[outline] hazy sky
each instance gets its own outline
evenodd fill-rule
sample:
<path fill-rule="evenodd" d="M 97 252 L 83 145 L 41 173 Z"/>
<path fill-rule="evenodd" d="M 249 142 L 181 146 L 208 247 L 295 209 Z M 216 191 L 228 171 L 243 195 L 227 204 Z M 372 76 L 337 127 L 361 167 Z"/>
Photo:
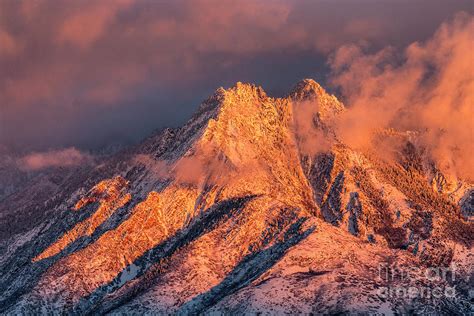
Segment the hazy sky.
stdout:
<path fill-rule="evenodd" d="M 474 12 L 473 1 L 455 0 L 405 0 L 221 1 L 143 1 L 131 0 L 69 1 L 1 0 L 0 5 L 0 144 L 24 150 L 43 150 L 73 146 L 84 149 L 93 149 L 112 142 L 127 143 L 143 138 L 153 130 L 167 126 L 178 126 L 188 119 L 200 102 L 220 86 L 228 87 L 237 81 L 252 82 L 263 86 L 270 95 L 279 95 L 286 92 L 300 78 L 311 77 L 324 83 L 328 71 L 327 60 L 340 46 L 354 43 L 371 53 L 390 45 L 401 50 L 413 41 L 423 41 L 432 36 L 438 26 L 459 11 Z"/>

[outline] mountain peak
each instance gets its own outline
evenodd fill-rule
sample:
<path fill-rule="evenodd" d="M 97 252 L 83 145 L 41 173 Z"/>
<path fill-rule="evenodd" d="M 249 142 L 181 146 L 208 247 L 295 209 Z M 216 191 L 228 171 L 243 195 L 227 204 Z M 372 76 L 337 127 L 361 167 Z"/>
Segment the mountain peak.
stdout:
<path fill-rule="evenodd" d="M 473 193 L 470 183 L 457 188 L 456 199 L 444 193 L 447 178 L 433 169 L 425 170 L 423 156 L 411 145 L 405 144 L 393 159 L 382 160 L 374 154 L 355 150 L 333 137 L 330 118 L 344 110 L 344 106 L 312 79 L 300 81 L 286 98 L 268 98 L 261 87 L 239 82 L 229 89 L 220 88 L 201 105 L 200 111 L 183 127 L 163 132 L 145 141 L 139 148 L 107 158 L 94 169 L 79 169 L 62 178 L 54 174 L 35 178 L 20 191 L 2 198 L 0 205 L 0 272 L 0 310 L 1 314 L 64 313 L 87 314 L 93 313 L 154 314 L 263 313 L 276 306 L 275 312 L 301 314 L 317 311 L 328 314 L 344 311 L 357 314 L 397 308 L 402 302 L 418 313 L 433 305 L 440 314 L 453 314 L 451 298 L 411 297 L 391 296 L 381 297 L 374 291 L 414 287 L 430 295 L 432 288 L 456 287 L 458 302 L 469 302 L 469 284 L 461 278 L 451 281 L 425 278 L 417 272 L 410 278 L 380 279 L 380 273 L 393 276 L 393 268 L 410 267 L 422 268 L 455 266 L 459 275 L 472 275 L 471 245 L 474 228 L 471 221 Z M 456 314 L 467 314 L 470 307 L 467 303 Z M 436 190 L 432 189 L 429 178 L 436 181 Z M 389 281 L 391 288 L 378 288 Z M 360 305 L 370 300 L 370 305 Z"/>
<path fill-rule="evenodd" d="M 227 103 L 235 103 L 236 100 L 242 101 L 259 100 L 264 100 L 269 98 L 268 96 L 262 87 L 251 83 L 245 83 L 238 81 L 232 87 L 225 89 L 222 87 L 218 88 L 212 95 L 201 104 L 200 110 L 207 110 L 211 108 L 215 108 L 222 104 L 227 100 L 232 102 Z M 299 101 L 313 100 L 317 98 L 333 97 L 328 94 L 315 80 L 306 78 L 298 82 L 287 96 L 288 99 Z"/>
<path fill-rule="evenodd" d="M 243 101 L 258 100 L 263 100 L 269 98 L 265 92 L 262 87 L 249 83 L 243 83 L 239 81 L 233 86 L 225 90 L 226 97 L 234 101 L 237 100 Z"/>
<path fill-rule="evenodd" d="M 295 100 L 304 100 L 313 99 L 317 97 L 315 96 L 320 96 L 326 94 L 326 92 L 315 80 L 306 78 L 300 81 L 296 84 L 288 96 Z"/>
<path fill-rule="evenodd" d="M 312 79 L 303 79 L 297 83 L 288 95 L 287 98 L 297 103 L 306 101 L 317 102 L 318 109 L 318 113 L 321 119 L 326 119 L 332 117 L 337 114 L 343 112 L 345 108 L 343 104 L 334 95 L 327 93 L 325 89 L 318 83 Z"/>
<path fill-rule="evenodd" d="M 236 99 L 241 101 L 250 100 L 259 100 L 269 98 L 265 92 L 262 87 L 249 83 L 243 83 L 239 81 L 233 86 L 225 90 L 223 87 L 218 88 L 213 94 L 200 105 L 199 112 L 206 111 L 210 109 L 214 109 L 225 103 L 234 103 Z"/>

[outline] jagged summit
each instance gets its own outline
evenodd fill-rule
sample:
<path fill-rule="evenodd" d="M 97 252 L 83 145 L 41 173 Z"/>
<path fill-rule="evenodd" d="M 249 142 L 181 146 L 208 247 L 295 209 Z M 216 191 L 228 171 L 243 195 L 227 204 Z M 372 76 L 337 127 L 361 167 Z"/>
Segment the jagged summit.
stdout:
<path fill-rule="evenodd" d="M 306 78 L 298 82 L 287 96 L 295 100 L 304 100 L 313 99 L 318 96 L 326 94 L 326 91 L 322 88 L 320 84 L 315 81 L 316 80 Z"/>
<path fill-rule="evenodd" d="M 299 101 L 304 100 L 313 99 L 319 96 L 327 95 L 327 93 L 323 87 L 313 79 L 307 78 L 301 80 L 294 85 L 290 92 L 286 94 L 286 98 L 288 98 Z M 221 88 L 217 89 L 215 94 L 220 95 L 222 92 L 231 93 L 242 96 L 251 97 L 266 98 L 268 97 L 266 93 L 262 87 L 251 83 L 247 83 L 237 82 L 235 85 L 227 89 Z"/>
<path fill-rule="evenodd" d="M 325 119 L 331 117 L 340 113 L 345 109 L 344 105 L 338 100 L 336 96 L 330 94 L 318 83 L 312 79 L 303 79 L 296 84 L 287 97 L 294 102 L 298 103 L 305 102 L 313 102 L 317 106 L 317 110 L 321 119 Z"/>
<path fill-rule="evenodd" d="M 225 104 L 230 106 L 234 106 L 239 103 L 243 105 L 252 102 L 263 102 L 270 99 L 279 100 L 284 103 L 305 102 L 318 102 L 319 111 L 322 117 L 338 113 L 344 110 L 344 105 L 338 100 L 336 96 L 327 93 L 325 89 L 318 83 L 315 80 L 306 78 L 296 83 L 289 93 L 283 98 L 275 98 L 268 96 L 262 87 L 249 83 L 238 82 L 232 87 L 225 89 L 222 87 L 218 88 L 213 94 L 200 105 L 199 109 L 199 113 L 218 108 Z"/>
<path fill-rule="evenodd" d="M 237 82 L 234 86 L 228 89 L 227 92 L 231 92 L 235 94 L 245 96 L 249 96 L 261 98 L 265 98 L 268 96 L 267 95 L 261 86 L 257 86 L 257 85 L 251 83 L 247 83 Z"/>
<path fill-rule="evenodd" d="M 256 85 L 252 83 L 244 83 L 239 81 L 232 86 L 226 89 L 222 87 L 218 88 L 212 95 L 201 104 L 201 108 L 207 108 L 210 104 L 214 104 L 219 101 L 222 101 L 227 95 L 232 95 L 250 99 L 255 98 L 265 98 L 269 97 L 261 86 Z M 300 101 L 303 100 L 313 99 L 328 93 L 323 89 L 319 83 L 312 79 L 303 79 L 294 85 L 290 92 L 286 94 L 286 98 Z"/>
<path fill-rule="evenodd" d="M 201 103 L 199 108 L 198 113 L 204 112 L 218 108 L 224 104 L 228 104 L 232 103 L 236 99 L 243 101 L 247 100 L 248 101 L 269 98 L 265 92 L 262 87 L 249 83 L 238 82 L 233 86 L 226 89 L 222 87 L 218 88 L 211 96 Z"/>

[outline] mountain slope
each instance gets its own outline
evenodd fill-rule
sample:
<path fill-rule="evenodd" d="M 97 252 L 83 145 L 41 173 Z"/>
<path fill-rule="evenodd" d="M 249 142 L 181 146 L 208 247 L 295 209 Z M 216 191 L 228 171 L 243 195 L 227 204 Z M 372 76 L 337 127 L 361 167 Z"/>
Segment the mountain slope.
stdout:
<path fill-rule="evenodd" d="M 36 205 L 45 205 L 41 223 L 25 231 L 18 230 L 3 239 L 4 244 L 18 244 L 2 255 L 0 285 L 2 311 L 8 313 L 116 313 L 291 312 L 374 312 L 403 311 L 469 312 L 469 279 L 456 279 L 456 299 L 444 296 L 435 298 L 384 295 L 381 289 L 400 287 L 445 288 L 453 285 L 451 280 L 423 277 L 424 267 L 458 265 L 457 273 L 472 274 L 472 224 L 462 214 L 458 195 L 449 195 L 433 188 L 426 168 L 406 163 L 420 157 L 405 134 L 400 136 L 408 149 L 400 152 L 397 161 L 384 161 L 371 152 L 358 152 L 339 142 L 330 122 L 345 110 L 343 105 L 314 81 L 305 79 L 284 98 L 270 98 L 260 87 L 239 83 L 227 90 L 221 88 L 200 106 L 198 112 L 180 129 L 167 129 L 116 155 L 90 170 L 79 171 L 75 177 L 83 182 L 63 191 L 69 196 L 58 201 L 46 196 L 36 200 Z M 379 269 L 394 265 L 417 269 L 410 278 L 384 278 Z M 3 201 L 3 208 L 8 208 L 13 198 Z M 462 191 L 470 185 L 461 183 Z"/>

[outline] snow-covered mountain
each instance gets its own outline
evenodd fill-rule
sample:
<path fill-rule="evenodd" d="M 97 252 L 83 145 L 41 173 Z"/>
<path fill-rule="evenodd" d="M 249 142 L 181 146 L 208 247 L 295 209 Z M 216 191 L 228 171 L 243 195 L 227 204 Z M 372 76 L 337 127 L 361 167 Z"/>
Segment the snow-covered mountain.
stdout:
<path fill-rule="evenodd" d="M 20 191 L 9 195 L 0 202 L 0 312 L 8 314 L 62 314 L 115 313 L 120 314 L 273 313 L 470 313 L 472 301 L 472 215 L 474 196 L 472 185 L 461 179 L 448 179 L 432 164 L 425 161 L 410 132 L 380 131 L 380 137 L 397 138 L 403 145 L 394 160 L 381 159 L 375 153 L 355 150 L 337 140 L 331 121 L 346 110 L 343 104 L 311 79 L 301 80 L 285 98 L 269 98 L 261 87 L 240 83 L 227 90 L 221 88 L 201 104 L 195 115 L 181 128 L 163 130 L 134 147 L 122 151 L 95 164 L 74 168 L 56 177 L 54 186 L 47 186 L 43 179 L 32 181 Z"/>

